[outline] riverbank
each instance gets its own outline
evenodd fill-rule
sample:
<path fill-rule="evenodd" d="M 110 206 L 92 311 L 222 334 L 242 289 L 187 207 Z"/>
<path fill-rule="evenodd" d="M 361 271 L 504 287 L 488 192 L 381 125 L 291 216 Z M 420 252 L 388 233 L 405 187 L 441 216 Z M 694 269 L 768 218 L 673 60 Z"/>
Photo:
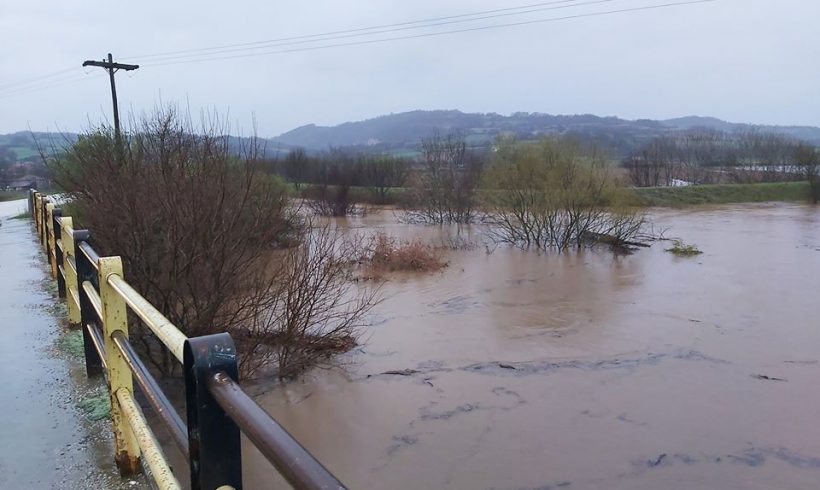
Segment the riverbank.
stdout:
<path fill-rule="evenodd" d="M 653 207 L 679 207 L 706 204 L 728 204 L 762 202 L 809 202 L 809 182 L 779 182 L 777 183 L 742 184 L 700 185 L 676 187 L 661 187 L 639 188 L 633 189 L 643 205 Z"/>
<path fill-rule="evenodd" d="M 648 207 L 680 207 L 710 204 L 732 204 L 766 202 L 809 202 L 810 191 L 808 182 L 778 182 L 774 183 L 699 185 L 675 187 L 652 187 L 631 189 L 637 198 L 637 204 Z M 349 189 L 351 202 L 366 204 L 400 205 L 408 200 L 409 188 L 389 188 L 381 199 L 372 189 L 354 186 Z M 303 184 L 299 185 L 288 184 L 292 195 L 308 198 L 315 193 L 310 185 Z M 332 192 L 336 186 L 327 186 Z"/>

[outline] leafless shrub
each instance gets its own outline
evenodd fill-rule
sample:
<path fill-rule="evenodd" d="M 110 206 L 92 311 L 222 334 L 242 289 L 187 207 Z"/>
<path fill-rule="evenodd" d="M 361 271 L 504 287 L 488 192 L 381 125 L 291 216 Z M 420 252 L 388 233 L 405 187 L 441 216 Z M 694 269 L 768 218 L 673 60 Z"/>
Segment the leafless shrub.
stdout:
<path fill-rule="evenodd" d="M 326 252 L 329 232 L 308 233 L 297 212 L 288 206 L 286 189 L 279 179 L 256 171 L 260 150 L 255 146 L 247 147 L 242 158 L 230 153 L 225 129 L 216 123 L 196 131 L 169 109 L 135 124 L 119 142 L 109 127 L 82 136 L 70 151 L 53 162 L 56 180 L 71 195 L 78 225 L 91 229 L 94 245 L 102 254 L 122 256 L 127 280 L 189 337 L 227 331 L 239 337 L 244 373 L 258 371 L 267 359 L 277 363 L 279 376 L 287 377 L 307 366 L 321 345 L 336 350 L 345 334 L 351 336 L 373 298 L 367 294 L 357 295 L 337 284 L 344 272 L 337 257 Z M 172 374 L 177 365 L 146 328 L 135 322 L 131 333 L 162 373 Z M 362 307 L 348 310 L 346 301 L 352 293 Z M 249 340 L 248 332 L 257 343 L 271 346 L 268 353 Z"/>
<path fill-rule="evenodd" d="M 433 224 L 452 223 L 470 223 L 476 219 L 476 193 L 480 180 L 483 162 L 468 150 L 464 139 L 455 135 L 443 136 L 438 135 L 422 141 L 423 159 L 423 169 L 414 175 L 407 210 L 403 219 L 407 222 Z"/>
<path fill-rule="evenodd" d="M 799 168 L 805 179 L 809 182 L 810 188 L 810 198 L 815 205 L 820 201 L 820 153 L 818 153 L 818 149 L 808 145 L 799 145 L 795 151 L 794 158 L 797 168 Z"/>
<path fill-rule="evenodd" d="M 247 376 L 261 374 L 273 364 L 277 367 L 276 374 L 281 378 L 292 378 L 307 368 L 329 359 L 332 354 L 346 351 L 355 346 L 359 328 L 366 325 L 367 314 L 378 301 L 378 289 L 355 284 L 352 280 L 351 258 L 360 254 L 357 244 L 343 239 L 332 227 L 325 226 L 311 229 L 298 246 L 276 253 L 277 259 L 269 277 L 273 277 L 265 289 L 256 291 L 252 302 L 254 310 L 251 320 L 237 337 L 245 352 L 253 354 L 246 356 L 242 367 Z"/>
<path fill-rule="evenodd" d="M 349 185 L 330 186 L 326 185 L 314 186 L 302 194 L 306 199 L 306 204 L 313 212 L 316 216 L 340 217 L 349 216 L 360 216 L 366 214 L 366 208 L 355 201 Z"/>
<path fill-rule="evenodd" d="M 463 237 L 459 234 L 449 235 L 441 239 L 436 243 L 435 248 L 442 250 L 453 250 L 468 251 L 477 249 L 481 243 L 473 239 Z"/>

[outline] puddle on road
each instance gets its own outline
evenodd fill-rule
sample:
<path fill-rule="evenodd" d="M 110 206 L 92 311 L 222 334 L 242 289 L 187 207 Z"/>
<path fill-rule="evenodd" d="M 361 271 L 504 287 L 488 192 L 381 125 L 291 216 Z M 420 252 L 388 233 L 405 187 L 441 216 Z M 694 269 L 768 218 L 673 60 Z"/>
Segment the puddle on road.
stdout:
<path fill-rule="evenodd" d="M 681 259 L 664 252 L 662 243 L 627 257 L 588 251 L 562 255 L 527 253 L 500 247 L 490 254 L 485 247 L 448 252 L 449 267 L 440 274 L 395 277 L 383 286 L 386 299 L 375 311 L 376 324 L 364 333 L 368 343 L 344 358 L 346 370 L 314 370 L 301 381 L 278 387 L 258 397 L 265 408 L 351 488 L 493 488 L 497 489 L 594 488 L 713 488 L 815 488 L 820 475 L 820 430 L 815 423 L 820 396 L 815 384 L 820 372 L 820 332 L 815 315 L 820 265 L 820 211 L 799 205 L 769 204 L 654 213 L 655 224 L 705 251 L 700 257 Z M 400 225 L 389 212 L 347 222 L 359 232 L 377 229 L 406 238 L 419 235 L 435 243 L 453 230 Z M 253 448 L 245 445 L 246 481 L 250 489 L 275 486 L 274 471 Z M 466 240 L 480 241 L 480 229 L 461 229 Z"/>

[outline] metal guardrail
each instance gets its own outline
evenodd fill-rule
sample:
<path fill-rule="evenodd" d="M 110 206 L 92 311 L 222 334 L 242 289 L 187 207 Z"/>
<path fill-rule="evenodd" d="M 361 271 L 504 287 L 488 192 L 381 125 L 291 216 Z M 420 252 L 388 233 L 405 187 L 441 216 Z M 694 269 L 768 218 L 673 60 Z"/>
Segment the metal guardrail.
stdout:
<path fill-rule="evenodd" d="M 178 478 L 170 467 L 133 394 L 134 380 L 189 464 L 190 487 L 194 490 L 242 489 L 242 477 L 240 434 L 244 433 L 295 489 L 345 489 L 344 485 L 257 404 L 238 384 L 237 354 L 232 338 L 226 333 L 188 338 L 124 279 L 121 257 L 101 257 L 90 244 L 90 233 L 86 230 L 75 230 L 72 217 L 62 216 L 61 209 L 39 192 L 32 190 L 29 197 L 29 207 L 39 239 L 48 257 L 52 275 L 57 280 L 59 296 L 67 301 L 69 326 L 82 328 L 87 375 L 105 374 L 108 380 L 116 463 L 122 476 L 137 473 L 147 466 L 155 484 L 160 490 L 181 488 Z M 183 366 L 186 401 L 186 425 L 129 341 L 127 309 L 131 309 Z"/>

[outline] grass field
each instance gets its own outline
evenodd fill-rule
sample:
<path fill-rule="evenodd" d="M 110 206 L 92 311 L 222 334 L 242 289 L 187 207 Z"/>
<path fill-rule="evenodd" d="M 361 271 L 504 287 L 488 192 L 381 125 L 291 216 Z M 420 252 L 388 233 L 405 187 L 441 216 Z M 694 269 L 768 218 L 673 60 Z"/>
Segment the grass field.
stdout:
<path fill-rule="evenodd" d="M 24 199 L 28 197 L 28 191 L 24 190 L 20 191 L 0 191 L 0 202 Z"/>
<path fill-rule="evenodd" d="M 29 190 L 18 190 L 4 191 L 0 190 L 0 202 L 24 199 L 28 198 L 29 194 Z M 58 189 L 54 188 L 48 188 L 44 189 L 38 189 L 38 191 L 42 193 L 47 195 L 62 192 Z"/>
<path fill-rule="evenodd" d="M 10 146 L 9 149 L 15 152 L 18 159 L 24 159 L 39 155 L 38 151 L 34 147 L 18 146 Z"/>
<path fill-rule="evenodd" d="M 634 189 L 640 200 L 645 206 L 676 207 L 705 204 L 718 204 L 775 201 L 809 201 L 809 182 L 782 182 L 780 183 L 743 184 L 700 185 L 696 186 L 639 188 Z"/>
<path fill-rule="evenodd" d="M 703 185 L 679 187 L 657 187 L 632 189 L 637 197 L 636 204 L 651 207 L 680 207 L 696 205 L 778 201 L 797 202 L 809 200 L 809 182 L 783 182 L 780 183 Z M 375 198 L 369 189 L 362 187 L 351 187 L 351 194 L 354 201 L 365 203 L 373 203 Z M 408 188 L 394 188 L 389 191 L 387 198 L 387 204 L 395 204 L 404 201 L 408 192 Z M 288 184 L 293 195 L 298 195 L 310 186 L 302 183 L 298 192 L 293 184 Z"/>

